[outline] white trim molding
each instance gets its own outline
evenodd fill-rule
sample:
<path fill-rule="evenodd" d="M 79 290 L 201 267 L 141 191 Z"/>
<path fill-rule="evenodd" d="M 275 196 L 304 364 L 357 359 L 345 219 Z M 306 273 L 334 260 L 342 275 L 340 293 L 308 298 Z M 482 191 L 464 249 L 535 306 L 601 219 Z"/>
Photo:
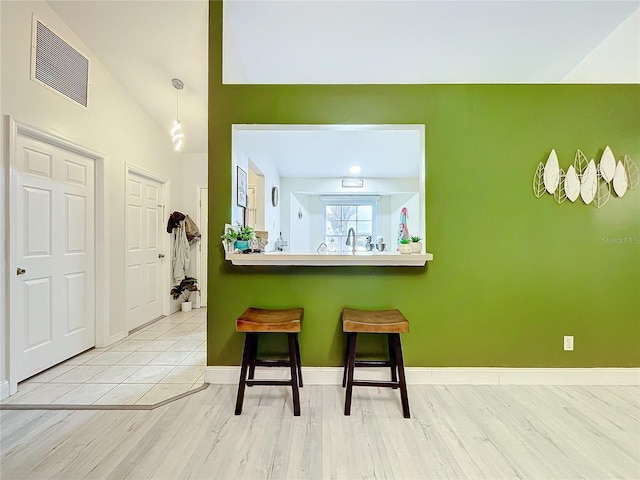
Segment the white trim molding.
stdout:
<path fill-rule="evenodd" d="M 405 369 L 407 384 L 412 385 L 432 384 L 437 385 L 640 385 L 640 368 L 551 368 L 449 367 L 434 368 L 418 367 L 409 367 Z M 302 367 L 303 380 L 306 385 L 341 385 L 342 379 L 343 367 Z M 239 378 L 240 366 L 207 366 L 205 373 L 205 382 L 212 384 L 238 384 Z M 389 380 L 389 370 L 385 368 L 368 368 L 366 369 L 356 369 L 356 376 L 362 379 Z M 271 378 L 290 378 L 288 369 L 271 369 L 267 375 Z M 256 367 L 256 378 L 261 378 L 265 369 Z"/>
<path fill-rule="evenodd" d="M 0 400 L 3 400 L 9 397 L 10 393 L 9 385 L 9 381 L 5 379 L 5 381 L 0 382 Z"/>

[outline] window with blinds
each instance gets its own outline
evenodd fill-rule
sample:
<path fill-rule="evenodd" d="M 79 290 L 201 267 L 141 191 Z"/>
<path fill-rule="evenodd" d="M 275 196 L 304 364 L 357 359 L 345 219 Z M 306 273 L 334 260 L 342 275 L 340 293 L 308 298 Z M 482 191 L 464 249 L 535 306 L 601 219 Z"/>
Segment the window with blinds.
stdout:
<path fill-rule="evenodd" d="M 32 70 L 32 78 L 38 82 L 52 89 L 78 104 L 87 107 L 88 103 L 88 86 L 89 60 L 83 55 L 54 33 L 37 19 L 34 23 Z"/>

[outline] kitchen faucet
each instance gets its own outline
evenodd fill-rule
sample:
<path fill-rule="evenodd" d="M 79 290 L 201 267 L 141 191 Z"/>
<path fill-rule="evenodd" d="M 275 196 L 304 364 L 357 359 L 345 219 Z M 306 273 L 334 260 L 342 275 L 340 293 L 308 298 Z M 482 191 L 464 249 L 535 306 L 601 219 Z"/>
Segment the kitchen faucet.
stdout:
<path fill-rule="evenodd" d="M 355 230 L 351 227 L 348 232 L 347 236 L 346 245 L 352 247 L 352 253 L 354 253 L 355 255 L 356 249 L 356 239 Z M 353 240 L 351 242 L 351 236 L 353 236 Z"/>

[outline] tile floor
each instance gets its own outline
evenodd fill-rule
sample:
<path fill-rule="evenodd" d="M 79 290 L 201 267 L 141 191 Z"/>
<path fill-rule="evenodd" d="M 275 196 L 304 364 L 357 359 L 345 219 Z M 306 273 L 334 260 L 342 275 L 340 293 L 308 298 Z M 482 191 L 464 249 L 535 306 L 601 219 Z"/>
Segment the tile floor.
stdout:
<path fill-rule="evenodd" d="M 16 394 L 4 400 L 3 404 L 145 405 L 154 404 L 203 385 L 206 362 L 206 308 L 185 312 L 178 312 L 157 321 L 109 347 L 91 349 L 20 383 Z"/>

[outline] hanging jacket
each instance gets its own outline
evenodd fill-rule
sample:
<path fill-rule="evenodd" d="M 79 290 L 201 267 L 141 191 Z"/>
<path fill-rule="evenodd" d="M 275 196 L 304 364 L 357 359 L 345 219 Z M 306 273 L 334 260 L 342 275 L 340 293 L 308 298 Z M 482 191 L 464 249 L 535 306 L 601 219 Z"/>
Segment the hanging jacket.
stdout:
<path fill-rule="evenodd" d="M 174 211 L 169 217 L 168 223 L 167 226 L 167 233 L 172 233 L 174 228 L 178 227 L 179 222 L 185 219 L 185 215 L 182 213 L 178 211 Z"/>
<path fill-rule="evenodd" d="M 175 235 L 172 266 L 173 266 L 173 276 L 175 281 L 179 282 L 187 276 L 190 264 L 190 249 L 185 230 L 184 220 L 179 222 L 177 227 L 174 231 Z"/>
<path fill-rule="evenodd" d="M 189 215 L 186 215 L 184 222 L 185 228 L 186 233 L 189 244 L 193 244 L 200 239 L 201 235 L 198 228 L 196 224 Z"/>

